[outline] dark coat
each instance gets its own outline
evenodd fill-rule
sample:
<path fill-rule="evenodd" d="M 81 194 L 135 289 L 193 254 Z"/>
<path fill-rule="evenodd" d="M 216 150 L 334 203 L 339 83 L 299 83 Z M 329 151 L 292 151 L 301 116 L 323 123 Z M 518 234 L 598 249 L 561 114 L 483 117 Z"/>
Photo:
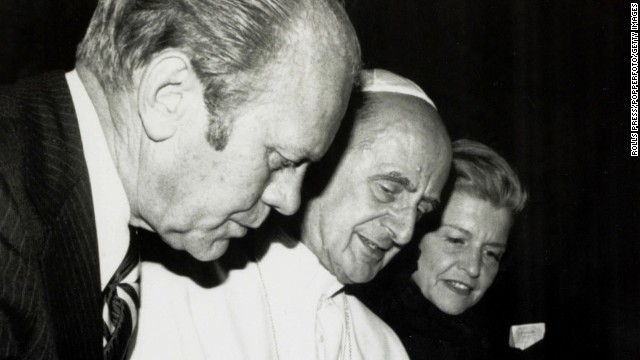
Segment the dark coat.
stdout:
<path fill-rule="evenodd" d="M 0 88 L 0 358 L 51 359 L 102 359 L 102 307 L 97 239 L 90 184 L 76 116 L 69 89 L 63 73 L 58 72 L 23 81 L 13 86 Z"/>
<path fill-rule="evenodd" d="M 391 285 L 385 298 L 378 297 L 378 301 L 367 303 L 398 335 L 411 359 L 448 360 L 471 360 L 490 359 L 489 352 L 490 348 L 489 339 L 484 336 L 479 319 L 469 312 L 458 316 L 453 316 L 445 314 L 424 297 L 419 288 L 409 278 L 398 281 Z"/>
<path fill-rule="evenodd" d="M 349 286 L 348 291 L 355 295 L 396 332 L 412 360 L 426 359 L 433 360 L 478 360 L 495 358 L 495 341 L 488 331 L 492 324 L 486 313 L 473 308 L 458 316 L 447 315 L 425 298 L 419 288 L 411 279 L 411 274 L 416 271 L 419 254 L 418 242 L 412 242 L 370 283 Z M 416 233 L 425 233 L 425 229 L 419 228 Z"/>

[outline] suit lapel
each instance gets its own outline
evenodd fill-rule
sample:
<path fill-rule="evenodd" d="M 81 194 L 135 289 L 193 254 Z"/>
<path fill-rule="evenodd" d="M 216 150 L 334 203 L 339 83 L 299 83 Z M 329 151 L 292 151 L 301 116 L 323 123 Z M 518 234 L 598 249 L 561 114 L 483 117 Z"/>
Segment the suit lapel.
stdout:
<path fill-rule="evenodd" d="M 42 259 L 43 277 L 47 293 L 60 357 L 67 359 L 93 359 L 102 357 L 101 296 L 98 248 L 90 184 L 76 116 L 68 86 L 62 73 L 55 73 L 46 77 L 26 82 L 21 93 L 23 108 L 28 119 L 27 164 L 27 190 L 45 224 L 46 250 Z"/>

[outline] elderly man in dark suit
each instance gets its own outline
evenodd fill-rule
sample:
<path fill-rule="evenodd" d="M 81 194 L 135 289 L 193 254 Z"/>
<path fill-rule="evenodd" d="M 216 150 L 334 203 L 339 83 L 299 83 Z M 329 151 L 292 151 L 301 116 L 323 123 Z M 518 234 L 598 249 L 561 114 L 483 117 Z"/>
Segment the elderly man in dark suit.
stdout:
<path fill-rule="evenodd" d="M 133 226 L 158 233 L 172 248 L 184 250 L 199 260 L 213 260 L 225 252 L 229 239 L 244 236 L 248 228 L 258 227 L 272 208 L 283 214 L 293 214 L 299 206 L 299 187 L 309 162 L 319 159 L 327 150 L 342 119 L 359 62 L 359 48 L 355 34 L 340 4 L 332 0 L 277 0 L 249 1 L 197 0 L 101 0 L 78 51 L 76 71 L 40 76 L 0 90 L 0 319 L 0 358 L 123 359 L 136 326 L 138 295 L 137 254 Z"/>

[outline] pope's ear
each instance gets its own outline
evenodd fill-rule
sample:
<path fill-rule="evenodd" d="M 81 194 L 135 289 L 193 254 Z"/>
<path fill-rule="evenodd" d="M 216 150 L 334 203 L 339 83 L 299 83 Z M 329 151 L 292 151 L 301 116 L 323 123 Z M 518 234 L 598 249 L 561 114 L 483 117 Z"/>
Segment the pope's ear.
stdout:
<path fill-rule="evenodd" d="M 188 117 L 187 112 L 194 109 L 194 99 L 198 96 L 199 82 L 187 56 L 179 51 L 165 50 L 154 57 L 143 71 L 139 84 L 138 101 L 138 109 L 144 129 L 148 137 L 154 141 L 162 141 L 174 136 L 181 121 Z"/>

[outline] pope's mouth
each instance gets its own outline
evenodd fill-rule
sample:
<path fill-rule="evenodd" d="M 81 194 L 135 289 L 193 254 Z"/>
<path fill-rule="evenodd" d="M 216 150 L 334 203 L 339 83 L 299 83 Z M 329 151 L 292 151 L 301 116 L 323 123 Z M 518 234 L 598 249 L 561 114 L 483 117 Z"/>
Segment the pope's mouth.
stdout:
<path fill-rule="evenodd" d="M 368 238 L 359 233 L 355 233 L 364 246 L 371 251 L 371 253 L 377 257 L 382 257 L 388 249 L 383 248 Z"/>

